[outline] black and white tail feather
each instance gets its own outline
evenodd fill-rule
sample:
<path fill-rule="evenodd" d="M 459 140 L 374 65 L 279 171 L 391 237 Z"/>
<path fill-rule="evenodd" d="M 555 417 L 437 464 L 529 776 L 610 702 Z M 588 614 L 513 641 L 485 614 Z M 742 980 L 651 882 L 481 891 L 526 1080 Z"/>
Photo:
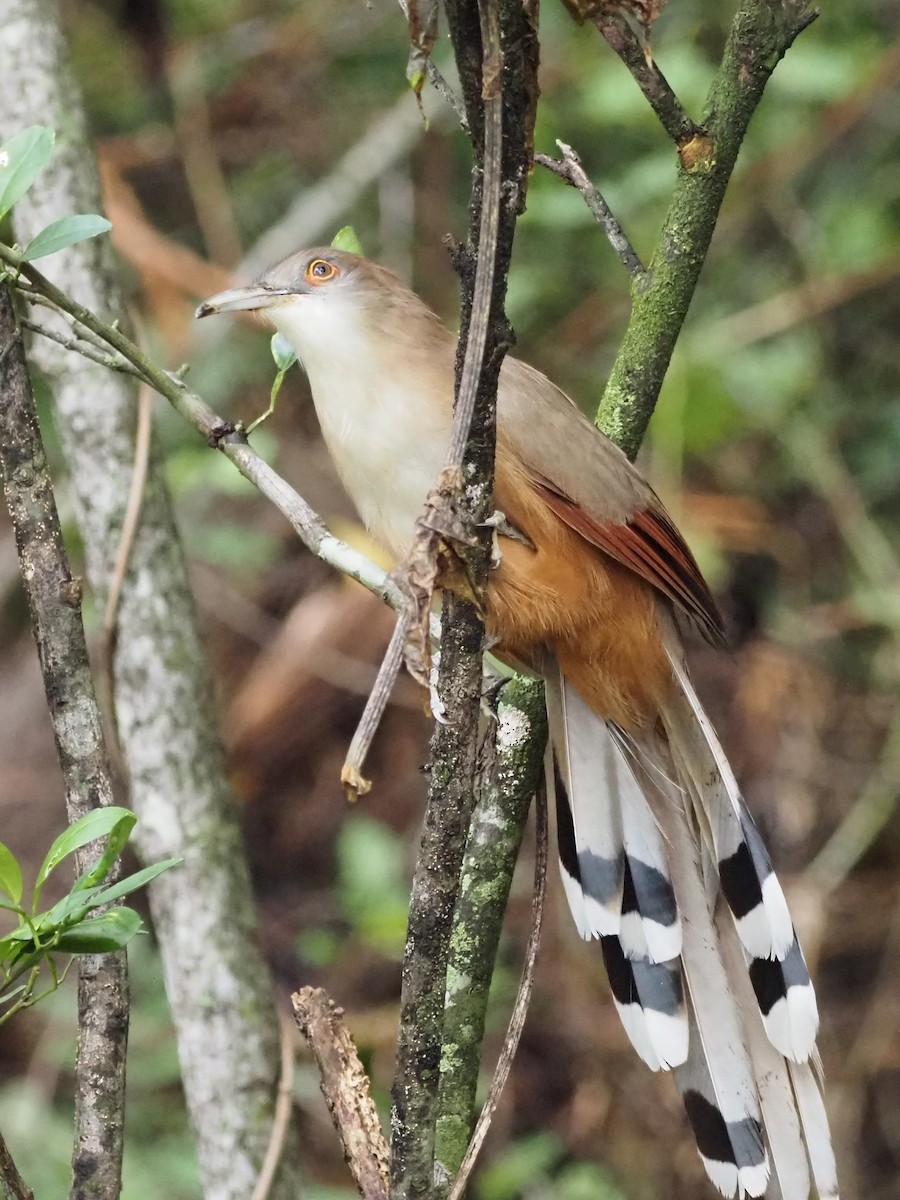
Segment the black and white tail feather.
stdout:
<path fill-rule="evenodd" d="M 661 715 L 665 739 L 655 730 L 633 737 L 597 716 L 559 672 L 545 671 L 561 873 L 568 901 L 581 937 L 599 939 L 617 1011 L 636 1051 L 652 1070 L 673 1069 L 706 1171 L 723 1196 L 837 1200 L 837 1182 L 815 1046 L 818 1017 L 814 993 L 781 887 L 719 743 L 693 689 L 674 635 L 669 655 L 677 690 Z"/>

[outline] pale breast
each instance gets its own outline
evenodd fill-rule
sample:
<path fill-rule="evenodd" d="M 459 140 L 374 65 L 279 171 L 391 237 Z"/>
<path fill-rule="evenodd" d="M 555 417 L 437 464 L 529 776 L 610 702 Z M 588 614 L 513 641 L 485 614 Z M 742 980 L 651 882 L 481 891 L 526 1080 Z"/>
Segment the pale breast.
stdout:
<path fill-rule="evenodd" d="M 416 519 L 421 514 L 427 494 L 434 487 L 444 463 L 450 432 L 449 422 L 442 411 L 429 411 L 415 393 L 398 381 L 382 382 L 376 387 L 368 380 L 346 375 L 338 386 L 311 377 L 315 406 L 325 440 L 341 480 L 370 532 L 398 558 L 407 550 Z"/>

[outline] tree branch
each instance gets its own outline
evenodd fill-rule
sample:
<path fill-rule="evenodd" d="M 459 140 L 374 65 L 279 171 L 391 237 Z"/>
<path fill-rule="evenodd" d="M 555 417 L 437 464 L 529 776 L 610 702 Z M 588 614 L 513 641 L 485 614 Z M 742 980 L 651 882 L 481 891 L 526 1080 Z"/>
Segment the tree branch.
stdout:
<path fill-rule="evenodd" d="M 118 611 L 115 674 L 117 723 L 129 775 L 130 800 L 139 817 L 133 841 L 145 861 L 181 856 L 183 865 L 153 881 L 150 901 L 177 1038 L 185 1094 L 195 1137 L 204 1193 L 220 1200 L 247 1200 L 258 1178 L 273 1127 L 280 1069 L 276 1007 L 256 925 L 251 885 L 216 723 L 216 707 L 180 542 L 157 453 L 151 451 L 146 487 Z M 40 0 L 6 0 L 0 30 L 0 130 L 40 122 L 57 130 L 54 158 L 15 207 L 15 231 L 23 243 L 65 212 L 99 212 L 102 201 L 79 96 L 58 22 L 57 6 Z M 111 583 L 133 465 L 136 408 L 133 382 L 39 338 L 32 351 L 53 392 L 56 423 L 69 468 L 70 493 L 84 544 L 88 576 L 102 611 Z M 98 238 L 58 251 L 46 265 L 56 284 L 109 321 L 127 312 L 108 238 Z M 291 1124 L 269 1200 L 296 1198 L 298 1186 L 298 1134 Z M 178 382 L 155 368 L 147 374 L 178 391 Z M 104 327 L 106 346 L 124 335 Z M 86 307 L 63 305 L 84 319 Z M 132 346 L 130 362 L 142 361 Z"/>
<path fill-rule="evenodd" d="M 686 113 L 666 78 L 651 57 L 645 52 L 645 48 L 624 15 L 620 13 L 610 13 L 605 10 L 590 17 L 613 50 L 617 53 L 632 75 L 669 137 L 680 147 L 704 131 Z"/>
<path fill-rule="evenodd" d="M 586 204 L 603 230 L 610 244 L 629 273 L 635 278 L 641 278 L 646 271 L 622 227 L 608 206 L 604 198 L 589 178 L 584 170 L 580 159 L 572 147 L 561 141 L 556 141 L 563 158 L 559 161 L 546 154 L 535 154 L 535 160 L 581 192 Z"/>
<path fill-rule="evenodd" d="M 702 119 L 705 131 L 680 147 L 678 174 L 673 197 L 645 278 L 634 286 L 632 313 L 598 411 L 597 424 L 633 458 L 637 452 L 656 403 L 674 347 L 695 290 L 743 137 L 772 71 L 799 33 L 816 17 L 807 11 L 805 0 L 744 0 L 734 19 L 721 64 L 712 85 Z"/>
<path fill-rule="evenodd" d="M 34 1194 L 21 1177 L 5 1141 L 0 1133 L 0 1200 L 34 1200 Z"/>
<path fill-rule="evenodd" d="M 70 824 L 94 809 L 113 803 L 113 787 L 93 685 L 81 617 L 81 586 L 70 571 L 37 420 L 24 349 L 16 324 L 10 288 L 0 284 L 0 346 L 4 347 L 0 370 L 0 469 L 13 526 L 66 794 L 67 811 Z M 125 1062 L 128 1028 L 127 966 L 124 954 L 79 956 L 79 1033 L 76 1066 L 75 1138 L 71 1197 L 119 1200 L 124 1140 Z M 97 859 L 96 848 L 87 847 L 76 855 L 78 873 L 88 870 Z"/>
<path fill-rule="evenodd" d="M 441 1176 L 452 1180 L 463 1161 L 473 1126 L 488 997 L 509 892 L 531 801 L 542 782 L 542 763 L 547 727 L 542 684 L 518 677 L 504 685 L 500 694 L 495 746 L 481 768 L 479 793 L 467 841 L 451 939 L 435 1151 L 436 1166 Z"/>
<path fill-rule="evenodd" d="M 343 1147 L 345 1157 L 363 1200 L 388 1200 L 388 1148 L 383 1136 L 377 1110 L 369 1092 L 369 1083 L 352 1039 L 341 1018 L 342 1012 L 321 988 L 305 987 L 291 997 L 297 1025 L 312 1050 L 319 1069 L 321 1088 Z"/>
<path fill-rule="evenodd" d="M 483 525 L 491 510 L 497 378 L 509 336 L 503 308 L 516 214 L 523 203 L 528 163 L 524 131 L 529 97 L 520 49 L 526 32 L 522 4 L 452 0 L 446 8 L 475 149 L 469 243 L 464 263 L 461 333 L 457 361 L 457 406 L 448 466 L 453 473 L 460 464 L 468 525 L 473 532 L 472 546 L 458 548 L 476 595 L 484 594 L 491 553 L 491 531 Z M 467 831 L 473 805 L 482 672 L 483 622 L 476 604 L 445 591 L 438 684 L 443 714 L 432 739 L 432 769 L 423 836 L 413 885 L 402 983 L 400 1031 L 393 1094 L 391 1193 L 393 1200 L 435 1195 L 434 1144 L 450 931 Z"/>

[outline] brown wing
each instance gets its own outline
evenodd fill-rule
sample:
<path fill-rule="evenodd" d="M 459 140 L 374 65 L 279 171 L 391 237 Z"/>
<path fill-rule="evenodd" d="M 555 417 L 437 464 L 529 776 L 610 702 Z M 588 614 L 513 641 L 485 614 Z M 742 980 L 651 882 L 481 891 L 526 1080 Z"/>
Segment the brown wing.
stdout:
<path fill-rule="evenodd" d="M 712 644 L 724 642 L 721 617 L 693 556 L 647 482 L 617 446 L 596 429 L 565 394 L 539 372 L 508 356 L 503 365 L 498 396 L 498 461 L 504 446 L 520 465 L 526 479 L 559 518 L 582 537 L 640 576 L 689 615 Z"/>
<path fill-rule="evenodd" d="M 692 618 L 706 638 L 715 645 L 723 645 L 725 640 L 721 616 L 692 554 L 677 529 L 662 509 L 643 508 L 624 523 L 615 521 L 599 522 L 576 503 L 546 481 L 535 480 L 536 487 L 548 505 L 562 521 L 588 541 L 643 578 Z"/>

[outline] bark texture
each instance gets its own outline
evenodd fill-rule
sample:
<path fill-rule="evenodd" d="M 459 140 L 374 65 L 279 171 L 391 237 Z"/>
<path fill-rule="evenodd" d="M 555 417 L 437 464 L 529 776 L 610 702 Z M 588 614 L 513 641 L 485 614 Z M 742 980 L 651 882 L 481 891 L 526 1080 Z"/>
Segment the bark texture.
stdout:
<path fill-rule="evenodd" d="M 113 801 L 113 785 L 93 683 L 81 615 L 81 584 L 71 576 L 36 413 L 24 348 L 17 329 L 11 293 L 7 285 L 0 285 L 0 469 L 15 536 L 66 795 L 67 814 L 70 823 Z M 75 1075 L 75 1131 L 71 1196 L 75 1200 L 117 1200 L 120 1192 L 124 1142 L 125 1064 L 129 1014 L 126 958 L 123 953 L 82 956 L 78 960 L 78 999 L 79 1029 Z M 79 872 L 87 871 L 96 859 L 96 846 L 87 846 L 75 856 Z"/>
<path fill-rule="evenodd" d="M 177 1035 L 186 1095 L 196 1136 L 205 1194 L 218 1200 L 243 1200 L 251 1193 L 268 1145 L 279 1079 L 278 1023 L 267 968 L 259 952 L 251 890 L 237 821 L 227 783 L 210 682 L 171 508 L 156 461 L 150 467 L 140 522 L 120 607 L 115 672 L 117 721 L 138 823 L 134 841 L 146 861 L 181 855 L 185 864 L 154 881 L 150 898 Z M 20 242 L 54 219 L 75 211 L 100 211 L 99 189 L 77 89 L 70 72 L 55 5 L 46 0 L 7 0 L 0 30 L 0 128 L 5 135 L 33 122 L 52 125 L 58 131 L 55 158 L 13 214 Z M 136 405 L 132 382 L 42 339 L 33 355 L 53 388 L 60 434 L 71 472 L 73 502 L 85 544 L 89 582 L 102 599 L 107 591 L 132 468 Z M 123 317 L 125 306 L 107 239 L 96 239 L 60 253 L 47 261 L 47 272 L 62 288 L 109 320 Z M 296 1144 L 290 1137 L 272 1199 L 297 1196 Z"/>

